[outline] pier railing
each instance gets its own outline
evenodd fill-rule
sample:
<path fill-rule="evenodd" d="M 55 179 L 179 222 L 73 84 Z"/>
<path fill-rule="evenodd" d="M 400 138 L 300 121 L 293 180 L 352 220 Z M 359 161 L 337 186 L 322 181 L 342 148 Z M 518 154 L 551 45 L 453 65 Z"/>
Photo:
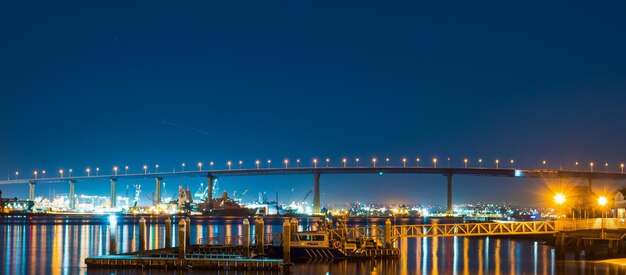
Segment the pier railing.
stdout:
<path fill-rule="evenodd" d="M 244 235 L 233 235 L 231 236 L 214 236 L 199 238 L 197 243 L 201 245 L 220 246 L 240 246 L 244 245 Z M 264 234 L 264 245 L 271 245 L 278 246 L 282 245 L 283 237 L 282 233 L 275 233 L 271 234 Z M 256 245 L 255 240 L 255 236 L 252 234 L 249 238 L 250 245 Z"/>
<path fill-rule="evenodd" d="M 595 218 L 593 219 L 560 219 L 555 222 L 558 231 L 564 231 L 587 230 L 596 229 L 626 229 L 626 222 L 624 219 L 612 218 Z"/>

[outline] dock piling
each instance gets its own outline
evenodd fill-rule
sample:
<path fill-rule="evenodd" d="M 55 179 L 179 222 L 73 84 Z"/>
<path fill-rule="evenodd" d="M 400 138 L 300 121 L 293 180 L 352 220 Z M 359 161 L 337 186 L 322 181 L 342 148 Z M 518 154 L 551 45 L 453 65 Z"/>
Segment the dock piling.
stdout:
<path fill-rule="evenodd" d="M 191 221 L 188 215 L 185 219 L 186 227 L 186 247 L 190 247 L 191 243 L 190 241 L 191 239 Z"/>
<path fill-rule="evenodd" d="M 264 222 L 263 218 L 259 217 L 258 217 L 256 218 L 255 219 L 255 243 L 258 255 L 265 255 L 264 252 L 264 241 L 265 229 Z"/>
<path fill-rule="evenodd" d="M 243 235 L 242 244 L 244 251 L 244 257 L 249 257 L 250 239 L 250 224 L 248 219 L 244 217 L 243 222 Z"/>
<path fill-rule="evenodd" d="M 185 219 L 181 219 L 179 223 L 178 224 L 179 228 L 178 229 L 178 257 L 179 259 L 183 259 L 185 258 L 186 250 L 186 224 Z"/>
<path fill-rule="evenodd" d="M 289 220 L 291 227 L 291 232 L 298 232 L 298 229 L 299 223 L 297 218 L 293 217 Z M 313 230 L 316 231 L 316 229 Z"/>
<path fill-rule="evenodd" d="M 172 230 L 172 222 L 170 218 L 171 217 L 167 217 L 165 221 L 165 248 L 170 248 L 172 244 L 172 238 L 171 240 Z"/>
<path fill-rule="evenodd" d="M 139 251 L 140 253 L 145 251 L 147 249 L 146 244 L 146 238 L 147 240 L 146 231 L 146 221 L 144 217 L 141 217 L 140 221 L 139 219 Z"/>
<path fill-rule="evenodd" d="M 391 248 L 391 221 L 388 217 L 385 222 L 385 233 L 384 231 L 385 237 L 385 247 L 387 248 Z"/>
<path fill-rule="evenodd" d="M 291 263 L 290 258 L 290 247 L 291 231 L 292 223 L 288 220 L 290 219 L 286 219 L 283 224 L 283 265 L 287 265 Z"/>

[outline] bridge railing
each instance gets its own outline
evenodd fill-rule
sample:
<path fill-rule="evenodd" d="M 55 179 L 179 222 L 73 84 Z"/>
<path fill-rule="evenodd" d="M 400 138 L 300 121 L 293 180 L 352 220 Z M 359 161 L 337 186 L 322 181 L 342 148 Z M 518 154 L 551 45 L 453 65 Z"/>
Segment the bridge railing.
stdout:
<path fill-rule="evenodd" d="M 626 229 L 626 222 L 624 219 L 612 218 L 595 218 L 593 219 L 560 219 L 555 222 L 558 231 L 564 231 L 585 230 L 596 229 Z"/>
<path fill-rule="evenodd" d="M 392 227 L 392 239 L 407 237 L 409 238 L 413 237 L 462 236 L 481 236 L 504 235 L 548 234 L 554 233 L 558 230 L 554 221 L 540 221 L 538 222 L 505 222 L 483 223 L 444 224 L 401 225 Z"/>

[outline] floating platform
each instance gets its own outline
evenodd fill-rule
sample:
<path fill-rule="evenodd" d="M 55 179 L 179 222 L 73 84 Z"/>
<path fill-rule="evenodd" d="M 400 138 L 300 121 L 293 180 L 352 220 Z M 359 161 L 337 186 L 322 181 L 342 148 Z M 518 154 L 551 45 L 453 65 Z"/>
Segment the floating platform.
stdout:
<path fill-rule="evenodd" d="M 104 256 L 96 256 L 84 259 L 88 268 L 118 268 L 141 269 L 149 268 L 152 269 L 188 269 L 221 270 L 280 270 L 284 267 L 281 259 L 257 259 L 237 257 L 188 257 L 184 259 L 161 257 L 149 257 L 134 255 L 108 255 Z"/>

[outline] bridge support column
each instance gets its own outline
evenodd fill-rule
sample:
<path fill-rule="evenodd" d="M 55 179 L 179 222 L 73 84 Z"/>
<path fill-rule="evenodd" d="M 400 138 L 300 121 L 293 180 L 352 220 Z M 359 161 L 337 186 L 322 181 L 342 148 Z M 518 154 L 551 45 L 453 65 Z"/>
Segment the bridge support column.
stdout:
<path fill-rule="evenodd" d="M 213 175 L 209 174 L 207 177 L 207 198 L 206 198 L 208 210 L 213 208 L 213 185 L 214 179 Z"/>
<path fill-rule="evenodd" d="M 448 174 L 446 175 L 447 179 L 447 206 L 446 215 L 450 216 L 453 214 L 452 203 L 452 174 Z"/>
<path fill-rule="evenodd" d="M 157 206 L 161 203 L 161 194 L 162 178 L 158 177 L 155 178 L 156 184 L 155 198 L 154 205 Z"/>
<path fill-rule="evenodd" d="M 319 173 L 315 173 L 314 176 L 314 203 L 313 212 L 316 213 L 320 213 L 321 210 L 320 205 L 320 175 Z"/>
<path fill-rule="evenodd" d="M 392 231 L 391 233 L 391 221 L 388 217 L 385 222 L 385 230 L 384 234 L 385 238 L 385 247 L 389 249 L 392 245 L 391 240 Z"/>
<path fill-rule="evenodd" d="M 591 192 L 592 192 L 593 179 L 590 176 L 588 179 L 587 177 L 588 183 L 588 191 Z"/>
<path fill-rule="evenodd" d="M 71 210 L 75 210 L 76 205 L 75 190 L 75 185 L 76 181 L 72 180 L 70 180 L 69 183 L 70 187 L 69 200 L 69 207 Z"/>
<path fill-rule="evenodd" d="M 29 182 L 29 199 L 30 201 L 34 201 L 35 197 L 35 183 L 33 182 Z"/>
<path fill-rule="evenodd" d="M 117 179 L 115 178 L 110 178 L 111 191 L 110 192 L 110 207 L 112 208 L 116 207 L 116 203 L 117 199 L 116 194 L 116 185 Z"/>

